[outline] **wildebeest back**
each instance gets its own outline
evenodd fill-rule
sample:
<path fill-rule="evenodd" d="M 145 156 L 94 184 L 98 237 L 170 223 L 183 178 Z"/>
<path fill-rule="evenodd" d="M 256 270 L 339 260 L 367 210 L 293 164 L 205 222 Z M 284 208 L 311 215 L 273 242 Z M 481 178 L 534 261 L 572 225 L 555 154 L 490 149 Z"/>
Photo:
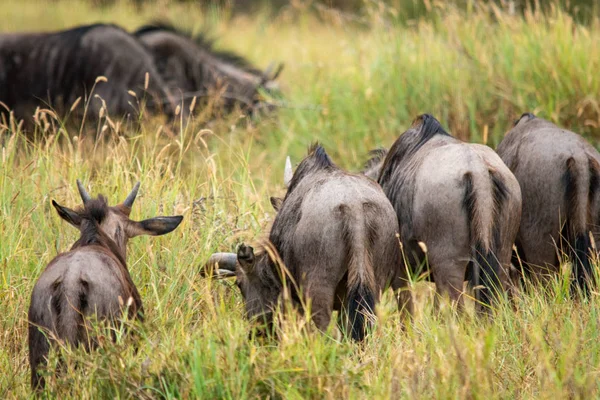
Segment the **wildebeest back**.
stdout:
<path fill-rule="evenodd" d="M 136 99 L 127 92 L 132 89 L 140 100 L 147 97 L 150 109 L 160 108 L 164 102 L 166 111 L 172 111 L 173 105 L 160 76 L 154 66 L 152 57 L 135 37 L 115 25 L 94 24 L 53 33 L 0 34 L 0 101 L 14 111 L 16 117 L 30 122 L 36 107 L 51 108 L 58 112 L 59 116 L 64 116 L 78 97 L 84 97 L 96 94 L 105 101 L 108 113 L 114 118 L 137 113 Z M 92 98 L 88 112 L 90 118 L 97 117 L 102 104 L 100 99 Z M 92 94 L 92 89 L 99 75 L 106 77 L 108 82 L 98 82 Z M 150 75 L 148 90 L 144 90 L 146 72 Z M 80 115 L 83 111 L 84 105 L 82 100 L 77 109 Z"/>

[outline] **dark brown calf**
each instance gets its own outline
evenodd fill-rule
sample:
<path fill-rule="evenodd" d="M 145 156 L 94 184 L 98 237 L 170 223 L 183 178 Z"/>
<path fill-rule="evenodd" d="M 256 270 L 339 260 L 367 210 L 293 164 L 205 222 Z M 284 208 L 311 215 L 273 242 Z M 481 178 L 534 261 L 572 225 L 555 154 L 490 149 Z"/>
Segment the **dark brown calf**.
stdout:
<path fill-rule="evenodd" d="M 51 344 L 61 342 L 75 347 L 81 345 L 88 349 L 93 348 L 93 339 L 87 336 L 86 317 L 94 314 L 101 320 L 113 323 L 122 315 L 123 307 L 127 307 L 128 317 L 142 319 L 142 301 L 126 266 L 126 247 L 128 239 L 140 235 L 162 235 L 172 231 L 183 221 L 181 216 L 151 218 L 140 222 L 130 220 L 129 215 L 139 187 L 139 182 L 123 203 L 109 208 L 105 197 L 91 198 L 79 181 L 76 182 L 83 202 L 83 207 L 75 211 L 52 202 L 60 217 L 79 229 L 82 234 L 68 252 L 61 253 L 50 262 L 38 280 L 33 290 L 28 316 L 29 322 L 29 357 L 31 369 L 31 384 L 34 389 L 42 389 L 45 385 L 44 378 L 40 376 L 39 368 L 46 363 Z"/>

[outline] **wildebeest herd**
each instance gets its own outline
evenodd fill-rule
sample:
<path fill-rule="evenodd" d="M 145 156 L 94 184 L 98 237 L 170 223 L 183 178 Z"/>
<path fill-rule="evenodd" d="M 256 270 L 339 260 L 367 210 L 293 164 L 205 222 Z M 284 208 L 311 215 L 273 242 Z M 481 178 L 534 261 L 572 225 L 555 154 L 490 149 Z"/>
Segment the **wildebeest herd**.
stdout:
<path fill-rule="evenodd" d="M 256 249 L 242 243 L 235 253 L 214 253 L 202 268 L 203 277 L 235 278 L 245 303 L 247 318 L 263 323 L 257 333 L 271 332 L 284 296 L 301 313 L 309 312 L 318 330 L 326 331 L 336 310 L 340 326 L 354 340 L 363 340 L 374 318 L 376 305 L 387 288 L 393 289 L 401 316 L 410 316 L 413 308 L 410 280 L 418 276 L 435 283 L 439 299 L 446 297 L 459 309 L 463 309 L 463 298 L 472 291 L 478 313 L 484 318 L 503 297 L 510 301 L 524 280 L 544 286 L 566 260 L 572 265 L 571 294 L 586 296 L 595 285 L 596 236 L 600 209 L 600 153 L 580 136 L 526 112 L 515 123 L 496 150 L 483 145 L 462 142 L 450 135 L 432 115 L 422 114 L 388 149 L 374 150 L 362 173 L 351 173 L 338 168 L 321 145 L 313 145 L 293 173 L 291 163 L 286 163 L 284 177 L 287 192 L 283 198 L 270 198 L 276 215 L 267 238 Z M 174 117 L 178 104 L 188 110 L 193 98 L 220 92 L 225 109 L 239 104 L 250 110 L 262 107 L 260 90 L 277 90 L 275 80 L 282 68 L 262 72 L 234 54 L 214 51 L 206 40 L 185 35 L 166 25 L 147 26 L 132 34 L 112 25 L 91 25 L 57 33 L 0 35 L 0 99 L 7 109 L 25 120 L 46 101 L 65 111 L 94 88 L 114 115 L 132 113 L 131 89 L 139 99 L 148 94 L 148 107 Z M 175 230 L 182 220 L 181 216 L 151 218 L 140 222 L 128 219 L 140 184 L 120 204 L 110 207 L 103 195 L 92 199 L 81 182 L 76 181 L 83 206 L 76 211 L 52 202 L 60 217 L 80 230 L 80 237 L 67 252 L 60 254 L 48 264 L 33 289 L 29 313 L 29 352 L 32 388 L 45 387 L 40 368 L 46 364 L 50 349 L 59 343 L 91 349 L 98 345 L 89 328 L 92 317 L 116 329 L 122 317 L 143 320 L 142 300 L 126 266 L 127 239 L 140 235 L 162 235 Z"/>
<path fill-rule="evenodd" d="M 142 111 L 139 102 L 145 102 L 144 110 L 150 113 L 161 112 L 169 118 L 175 119 L 178 109 L 185 118 L 194 99 L 226 111 L 237 106 L 251 113 L 260 109 L 271 108 L 260 93 L 275 93 L 278 87 L 275 81 L 283 66 L 262 71 L 254 67 L 242 57 L 230 52 L 216 50 L 212 42 L 203 35 L 190 35 L 165 24 L 155 24 L 142 27 L 132 34 L 115 25 L 94 24 L 57 32 L 37 33 L 0 34 L 0 109 L 5 118 L 11 111 L 17 120 L 23 120 L 30 130 L 37 108 L 50 109 L 60 120 L 68 114 L 78 121 L 85 117 L 92 120 L 97 119 L 101 111 L 116 119 L 125 118 L 136 121 Z"/>

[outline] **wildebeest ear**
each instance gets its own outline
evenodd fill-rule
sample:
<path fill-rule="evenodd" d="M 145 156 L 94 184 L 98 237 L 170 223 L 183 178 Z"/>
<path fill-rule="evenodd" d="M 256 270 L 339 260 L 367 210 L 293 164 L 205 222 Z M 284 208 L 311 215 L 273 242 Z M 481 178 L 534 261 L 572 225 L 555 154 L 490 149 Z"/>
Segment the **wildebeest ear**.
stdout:
<path fill-rule="evenodd" d="M 171 232 L 178 227 L 184 216 L 170 216 L 168 217 L 157 217 L 137 222 L 131 221 L 127 228 L 127 234 L 130 238 L 141 235 L 150 235 L 154 236 L 166 234 Z"/>
<path fill-rule="evenodd" d="M 251 269 L 254 265 L 255 261 L 254 249 L 250 246 L 246 246 L 245 244 L 241 244 L 238 249 L 237 254 L 237 259 L 239 264 L 243 269 L 247 271 Z"/>
<path fill-rule="evenodd" d="M 270 201 L 272 206 L 275 211 L 279 211 L 281 207 L 283 199 L 278 197 L 270 197 Z"/>
<path fill-rule="evenodd" d="M 57 211 L 60 217 L 75 227 L 79 228 L 81 221 L 81 217 L 74 211 L 66 207 L 59 205 L 56 201 L 52 200 L 52 204 Z"/>

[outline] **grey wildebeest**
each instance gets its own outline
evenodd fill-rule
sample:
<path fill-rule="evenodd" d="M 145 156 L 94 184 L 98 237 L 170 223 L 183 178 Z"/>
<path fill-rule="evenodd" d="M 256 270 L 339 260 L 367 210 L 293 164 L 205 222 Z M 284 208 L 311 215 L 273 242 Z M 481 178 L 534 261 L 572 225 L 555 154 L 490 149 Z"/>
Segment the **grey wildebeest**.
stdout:
<path fill-rule="evenodd" d="M 86 349 L 93 347 L 94 339 L 87 336 L 86 318 L 92 315 L 113 325 L 120 316 L 125 304 L 128 308 L 128 317 L 142 319 L 142 300 L 128 271 L 126 261 L 126 246 L 129 239 L 139 235 L 162 235 L 172 231 L 183 221 L 181 216 L 151 218 L 138 222 L 128 218 L 139 187 L 139 182 L 123 203 L 109 208 L 105 197 L 91 198 L 81 183 L 77 181 L 78 187 L 84 206 L 76 212 L 53 201 L 52 203 L 61 218 L 80 230 L 80 237 L 67 252 L 60 254 L 51 261 L 38 279 L 33 290 L 28 316 L 29 324 L 29 358 L 31 370 L 31 383 L 33 388 L 42 389 L 46 384 L 39 372 L 39 368 L 46 363 L 51 344 L 60 341 L 73 346 L 82 346 Z"/>
<path fill-rule="evenodd" d="M 155 24 L 141 27 L 134 33 L 153 55 L 158 70 L 171 91 L 178 100 L 182 100 L 186 111 L 195 97 L 202 101 L 215 97 L 226 110 L 230 111 L 237 105 L 251 112 L 266 106 L 261 97 L 260 90 L 268 92 L 277 91 L 278 86 L 275 80 L 281 71 L 282 65 L 275 71 L 262 71 L 254 67 L 245 59 L 234 53 L 215 49 L 213 43 L 203 35 L 192 36 L 166 24 Z"/>
<path fill-rule="evenodd" d="M 6 113 L 6 108 L 13 110 L 16 118 L 30 122 L 37 107 L 54 109 L 61 117 L 68 112 L 78 98 L 85 100 L 86 96 L 97 95 L 105 101 L 108 114 L 115 119 L 139 112 L 135 107 L 136 100 L 127 91 L 134 91 L 138 99 L 146 98 L 148 110 L 162 109 L 168 114 L 173 114 L 175 109 L 173 101 L 156 68 L 151 53 L 132 35 L 114 25 L 94 24 L 57 32 L 43 33 L 6 33 L 0 35 L 0 101 L 5 106 L 1 112 Z M 88 117 L 95 118 L 103 106 L 102 101 L 92 97 L 87 113 Z M 84 101 L 74 110 L 83 116 Z M 98 76 L 104 76 L 108 80 L 96 82 Z M 146 73 L 150 75 L 146 89 Z"/>
<path fill-rule="evenodd" d="M 284 289 L 282 270 L 273 258 L 280 257 L 288 272 L 285 281 L 296 283 L 287 287 L 293 301 L 300 306 L 303 300 L 311 300 L 312 320 L 322 332 L 328 327 L 333 310 L 346 310 L 348 318 L 348 331 L 355 340 L 363 340 L 365 329 L 383 290 L 390 285 L 397 292 L 399 309 L 409 312 L 411 307 L 410 294 L 404 289 L 407 283 L 397 238 L 398 226 L 393 208 L 378 185 L 366 177 L 345 172 L 335 166 L 321 146 L 315 146 L 297 168 L 289 184 L 287 193 L 280 203 L 272 200 L 274 207 L 279 208 L 270 232 L 268 247 L 255 254 L 252 247 L 241 245 L 236 253 L 215 253 L 206 265 L 213 267 L 218 263 L 218 276 L 234 275 L 245 301 L 247 315 L 250 319 L 260 317 L 268 323 L 272 323 L 272 314 Z M 269 252 L 276 253 L 277 257 L 270 257 Z"/>
<path fill-rule="evenodd" d="M 554 273 L 558 273 L 561 259 L 560 251 L 571 256 L 574 282 L 585 291 L 589 280 L 594 278 L 590 259 L 595 253 L 593 240 L 590 236 L 591 232 L 597 233 L 600 214 L 600 155 L 597 150 L 578 134 L 560 128 L 548 121 L 527 113 L 522 115 L 497 148 L 498 153 L 517 178 L 521 187 L 523 198 L 523 213 L 516 244 L 518 254 L 534 279 L 543 279 Z"/>
<path fill-rule="evenodd" d="M 517 180 L 495 152 L 487 146 L 462 142 L 448 134 L 434 117 L 426 114 L 417 118 L 411 127 L 397 139 L 387 154 L 381 150 L 367 166 L 369 170 L 382 163 L 378 181 L 395 209 L 400 227 L 400 238 L 409 264 L 415 273 L 424 262 L 430 273 L 428 278 L 435 282 L 438 294 L 450 297 L 454 304 L 462 307 L 463 282 L 467 279 L 476 290 L 479 311 L 487 310 L 495 291 L 506 290 L 512 287 L 509 274 L 512 248 L 519 224 L 521 211 L 521 194 Z"/>

